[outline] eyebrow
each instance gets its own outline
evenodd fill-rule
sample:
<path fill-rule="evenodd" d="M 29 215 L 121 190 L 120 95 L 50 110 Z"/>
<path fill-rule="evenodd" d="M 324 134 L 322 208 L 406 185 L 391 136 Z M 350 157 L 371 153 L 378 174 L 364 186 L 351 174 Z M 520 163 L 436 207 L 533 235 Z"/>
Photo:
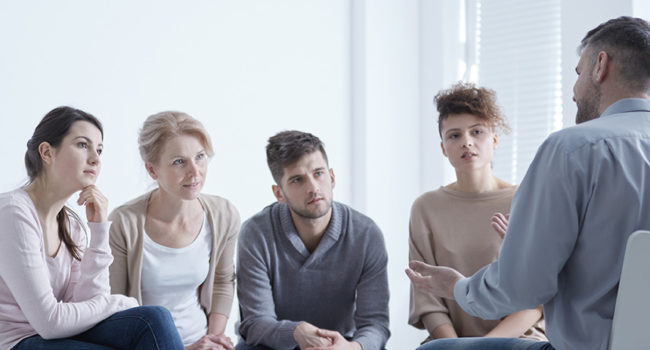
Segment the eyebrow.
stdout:
<path fill-rule="evenodd" d="M 185 156 L 180 155 L 176 155 L 168 158 L 170 159 L 181 158 L 185 158 Z M 195 154 L 196 155 L 203 153 L 206 153 L 205 150 L 206 149 L 202 149 Z"/>
<path fill-rule="evenodd" d="M 79 138 L 83 139 L 89 143 L 92 144 L 94 144 L 92 140 L 85 136 L 78 136 L 73 140 L 79 139 Z M 97 143 L 97 147 L 102 147 L 103 149 L 103 143 L 99 143 L 98 145 Z"/>
<path fill-rule="evenodd" d="M 293 179 L 300 177 L 301 177 L 305 174 L 298 174 L 291 176 L 288 179 L 287 177 L 287 181 L 291 181 Z M 326 170 L 326 167 L 319 167 L 312 169 L 311 172 L 321 171 Z"/>
<path fill-rule="evenodd" d="M 483 123 L 477 123 L 468 127 L 468 129 L 470 129 L 479 126 L 486 127 Z M 448 129 L 445 133 L 445 135 L 453 131 L 458 131 L 462 129 L 460 128 L 451 128 L 453 129 Z"/>

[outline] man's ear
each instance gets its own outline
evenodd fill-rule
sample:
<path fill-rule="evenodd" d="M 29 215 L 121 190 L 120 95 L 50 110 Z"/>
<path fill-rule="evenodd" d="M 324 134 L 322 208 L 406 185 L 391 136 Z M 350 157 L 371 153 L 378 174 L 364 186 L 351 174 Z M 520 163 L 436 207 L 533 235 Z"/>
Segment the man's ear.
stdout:
<path fill-rule="evenodd" d="M 277 185 L 272 185 L 272 191 L 274 195 L 278 202 L 283 203 L 287 202 L 286 201 L 281 188 Z"/>
<path fill-rule="evenodd" d="M 607 53 L 603 51 L 600 51 L 596 59 L 594 70 L 594 80 L 599 83 L 602 83 L 606 78 L 609 72 L 611 62 Z"/>
<path fill-rule="evenodd" d="M 44 163 L 49 165 L 53 163 L 52 162 L 54 157 L 54 148 L 47 142 L 41 142 L 38 147 L 39 154 L 43 162 Z"/>
<path fill-rule="evenodd" d="M 334 172 L 332 168 L 330 168 L 329 171 L 331 179 L 332 188 L 336 187 L 335 186 L 335 176 Z"/>
<path fill-rule="evenodd" d="M 448 157 L 446 150 L 442 141 L 441 140 L 440 145 L 441 149 L 444 156 L 447 157 Z"/>
<path fill-rule="evenodd" d="M 148 162 L 145 162 L 145 167 L 148 173 L 151 177 L 152 179 L 157 180 L 158 178 L 158 174 L 157 176 L 155 168 L 152 163 Z"/>

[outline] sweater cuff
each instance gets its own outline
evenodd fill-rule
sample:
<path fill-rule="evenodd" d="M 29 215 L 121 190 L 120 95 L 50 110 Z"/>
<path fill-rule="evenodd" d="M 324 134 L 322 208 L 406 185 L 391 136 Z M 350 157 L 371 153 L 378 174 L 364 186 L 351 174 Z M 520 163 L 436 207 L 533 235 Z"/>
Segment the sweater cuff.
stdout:
<path fill-rule="evenodd" d="M 294 333 L 295 329 L 301 322 L 288 321 L 284 321 L 282 326 L 277 330 L 278 339 L 281 344 L 286 344 L 288 348 L 292 349 L 298 346 L 298 345 L 294 337 Z"/>
<path fill-rule="evenodd" d="M 449 324 L 453 325 L 447 313 L 439 312 L 434 312 L 423 315 L 421 318 L 421 321 L 424 325 L 426 330 L 431 333 L 438 327 L 444 324 Z"/>
<path fill-rule="evenodd" d="M 475 315 L 471 312 L 470 313 L 471 308 L 469 304 L 468 295 L 469 282 L 469 278 L 464 278 L 457 281 L 454 287 L 454 296 L 455 300 L 460 307 L 466 312 L 471 315 Z"/>
<path fill-rule="evenodd" d="M 109 245 L 109 231 L 112 221 L 106 222 L 88 222 L 87 224 L 90 231 L 90 237 L 89 248 L 98 249 L 108 249 Z"/>

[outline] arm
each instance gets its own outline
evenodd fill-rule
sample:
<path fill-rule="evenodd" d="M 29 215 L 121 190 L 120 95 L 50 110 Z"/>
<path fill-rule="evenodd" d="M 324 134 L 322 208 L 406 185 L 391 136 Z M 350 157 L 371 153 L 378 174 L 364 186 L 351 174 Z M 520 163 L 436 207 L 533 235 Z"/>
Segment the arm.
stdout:
<path fill-rule="evenodd" d="M 514 338 L 519 337 L 523 334 L 537 322 L 542 318 L 542 308 L 540 305 L 538 308 L 519 311 L 509 315 L 503 320 L 493 329 L 484 336 L 491 337 Z"/>
<path fill-rule="evenodd" d="M 59 302 L 54 296 L 53 291 L 49 283 L 49 273 L 40 249 L 41 243 L 41 230 L 36 217 L 30 214 L 26 209 L 13 206 L 0 211 L 0 220 L 3 224 L 2 239 L 0 246 L 0 274 L 29 323 L 39 335 L 46 339 L 68 337 L 83 332 L 114 313 L 125 309 L 134 306 L 135 300 L 123 296 L 97 295 L 87 300 L 76 302 Z"/>
<path fill-rule="evenodd" d="M 459 305 L 468 313 L 485 319 L 495 319 L 523 309 L 533 308 L 544 303 L 554 296 L 558 290 L 558 275 L 573 252 L 580 228 L 580 220 L 589 196 L 588 181 L 589 175 L 580 168 L 580 162 L 575 159 L 561 147 L 552 135 L 540 148 L 514 198 L 506 236 L 497 261 L 480 270 L 470 278 L 459 281 L 455 287 L 454 294 Z"/>
<path fill-rule="evenodd" d="M 443 299 L 426 292 L 416 289 L 411 283 L 410 290 L 410 301 L 409 324 L 419 328 L 424 327 L 434 339 L 443 338 L 456 338 L 457 335 L 454 329 L 445 303 Z M 424 231 L 428 230 L 422 218 L 426 214 L 422 213 L 423 210 L 417 201 L 412 208 L 409 226 L 409 261 L 415 260 L 425 262 L 434 266 L 437 266 L 433 247 L 434 243 L 430 238 L 432 235 Z"/>
<path fill-rule="evenodd" d="M 231 311 L 235 290 L 235 267 L 234 263 L 236 244 L 241 224 L 239 214 L 233 205 L 228 202 L 227 204 L 228 211 L 218 214 L 228 218 L 228 226 L 225 233 L 226 236 L 225 241 L 218 255 L 213 284 L 209 314 L 215 313 L 219 313 L 227 318 Z M 214 245 L 213 245 L 213 249 L 220 249 Z M 214 228 L 218 228 L 217 224 Z"/>
<path fill-rule="evenodd" d="M 294 338 L 294 331 L 300 322 L 285 320 L 278 320 L 276 315 L 268 264 L 267 260 L 269 253 L 262 233 L 255 223 L 248 221 L 242 227 L 238 244 L 237 267 L 237 289 L 241 314 L 240 332 L 245 338 L 248 345 L 264 345 L 276 349 L 294 349 L 298 344 Z"/>
<path fill-rule="evenodd" d="M 114 211 L 110 214 L 109 218 L 112 222 L 109 233 L 109 243 L 111 251 L 113 257 L 113 261 L 109 268 L 111 293 L 116 294 L 128 295 L 128 263 L 127 236 L 124 225 L 125 225 L 125 220 L 118 212 Z"/>
<path fill-rule="evenodd" d="M 365 248 L 364 267 L 357 288 L 356 308 L 354 318 L 357 329 L 352 340 L 358 342 L 363 349 L 383 349 L 390 334 L 388 327 L 389 323 L 389 315 L 388 308 L 389 296 L 387 274 L 387 255 L 382 234 L 378 227 L 373 224 L 370 228 L 370 239 Z"/>

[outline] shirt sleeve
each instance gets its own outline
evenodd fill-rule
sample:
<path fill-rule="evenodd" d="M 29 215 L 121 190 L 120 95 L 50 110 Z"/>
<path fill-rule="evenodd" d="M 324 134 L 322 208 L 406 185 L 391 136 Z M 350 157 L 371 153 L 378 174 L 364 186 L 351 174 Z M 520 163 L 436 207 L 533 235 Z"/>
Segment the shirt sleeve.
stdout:
<path fill-rule="evenodd" d="M 75 302 L 58 302 L 49 283 L 49 274 L 41 249 L 42 240 L 38 220 L 22 206 L 8 206 L 0 210 L 0 222 L 3 228 L 0 238 L 0 274 L 29 323 L 40 336 L 46 339 L 69 337 L 83 332 L 114 313 L 125 308 L 119 301 L 104 293 L 105 289 L 98 285 L 108 276 L 79 278 L 74 289 L 88 288 L 91 290 L 74 293 Z M 79 274 L 102 270 L 97 268 L 106 264 L 106 260 L 80 265 Z M 91 244 L 97 249 L 101 242 L 91 240 Z M 92 258 L 92 254 L 84 256 L 83 260 Z M 79 300 L 84 296 L 89 296 L 86 300 Z"/>
<path fill-rule="evenodd" d="M 589 189 L 583 188 L 587 177 L 579 160 L 573 159 L 571 154 L 561 147 L 561 143 L 552 134 L 539 149 L 514 198 L 507 232 L 498 260 L 480 270 L 472 276 L 455 283 L 454 294 L 457 302 L 467 313 L 486 319 L 497 319 L 519 310 L 535 308 L 551 299 L 557 292 L 559 274 L 574 249 L 579 231 L 580 214 L 587 203 L 582 202 Z"/>
<path fill-rule="evenodd" d="M 234 295 L 235 283 L 235 276 L 234 255 L 236 247 L 236 243 L 240 228 L 240 218 L 238 213 L 234 206 L 228 205 L 229 210 L 228 214 L 229 224 L 227 228 L 225 244 L 216 264 L 210 313 L 215 312 L 228 317 L 231 309 Z"/>
<path fill-rule="evenodd" d="M 389 329 L 389 314 L 388 310 L 389 296 L 387 272 L 387 254 L 383 237 L 379 228 L 373 224 L 370 228 L 370 238 L 367 247 L 366 257 L 361 277 L 357 286 L 356 308 L 354 318 L 357 329 L 352 340 L 359 342 L 363 349 L 383 349 L 390 334 Z"/>
<path fill-rule="evenodd" d="M 259 228 L 251 221 L 245 223 L 242 227 L 238 244 L 238 259 L 237 288 L 241 314 L 240 332 L 248 345 L 264 345 L 279 350 L 296 348 L 297 344 L 292 334 L 299 322 L 284 320 L 278 320 L 275 311 L 275 307 L 267 263 L 268 253 L 264 248 L 264 241 Z"/>
<path fill-rule="evenodd" d="M 429 327 L 428 332 L 432 333 L 434 329 L 443 324 L 452 324 L 446 305 L 442 298 L 435 297 L 430 293 L 415 289 L 411 283 L 410 292 L 410 300 L 409 323 L 418 328 L 422 328 Z M 431 265 L 438 266 L 433 252 L 427 260 L 421 250 L 426 249 L 432 251 L 434 242 L 430 242 L 428 232 L 423 232 L 422 228 L 420 208 L 415 204 L 412 210 L 409 228 L 409 261 L 414 260 L 424 262 Z"/>

